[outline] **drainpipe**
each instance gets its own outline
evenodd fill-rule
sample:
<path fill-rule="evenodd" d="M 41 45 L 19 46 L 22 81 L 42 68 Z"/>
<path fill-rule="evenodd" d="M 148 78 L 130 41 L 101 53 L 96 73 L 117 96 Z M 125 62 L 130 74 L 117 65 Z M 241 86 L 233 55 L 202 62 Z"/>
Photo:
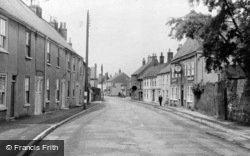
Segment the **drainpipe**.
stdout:
<path fill-rule="evenodd" d="M 44 87 L 43 91 L 44 95 L 43 94 L 44 98 L 44 102 L 43 106 L 42 111 L 45 112 L 46 104 L 46 86 L 47 74 L 46 70 L 47 62 L 47 51 L 46 53 L 47 46 L 47 42 L 48 38 L 46 35 L 44 38 L 44 44 L 45 42 L 44 47 Z"/>

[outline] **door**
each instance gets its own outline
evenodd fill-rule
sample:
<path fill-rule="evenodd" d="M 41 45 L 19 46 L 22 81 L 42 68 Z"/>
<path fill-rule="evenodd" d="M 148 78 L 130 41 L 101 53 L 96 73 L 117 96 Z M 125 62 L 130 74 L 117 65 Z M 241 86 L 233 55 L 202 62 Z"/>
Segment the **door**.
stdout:
<path fill-rule="evenodd" d="M 10 114 L 10 118 L 14 118 L 15 103 L 15 89 L 16 79 L 16 75 L 13 75 L 12 77 L 11 92 L 11 105 Z"/>
<path fill-rule="evenodd" d="M 63 108 L 67 107 L 65 106 L 66 94 L 65 96 L 66 92 L 66 86 L 65 82 L 66 84 L 65 80 L 62 80 L 61 87 L 62 91 L 61 92 L 61 107 Z"/>
<path fill-rule="evenodd" d="M 42 101 L 43 98 L 42 96 L 43 90 L 43 77 L 36 76 L 35 81 L 35 110 L 34 114 L 37 115 L 43 114 L 42 113 L 42 109 L 43 103 L 42 105 L 43 101 L 42 103 L 43 99 Z"/>
<path fill-rule="evenodd" d="M 155 101 L 155 90 L 153 90 L 152 93 L 152 101 Z"/>
<path fill-rule="evenodd" d="M 79 105 L 79 86 L 80 85 L 76 84 L 76 105 Z"/>

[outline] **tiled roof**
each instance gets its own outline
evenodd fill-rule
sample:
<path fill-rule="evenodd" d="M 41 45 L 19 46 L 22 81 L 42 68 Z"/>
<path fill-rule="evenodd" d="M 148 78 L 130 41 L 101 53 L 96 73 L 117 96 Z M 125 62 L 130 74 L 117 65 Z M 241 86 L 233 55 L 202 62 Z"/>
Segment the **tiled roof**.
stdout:
<path fill-rule="evenodd" d="M 123 82 L 128 80 L 129 78 L 130 80 L 130 77 L 126 75 L 126 74 L 122 72 L 122 73 L 117 74 L 113 77 L 108 80 L 107 82 L 118 83 L 123 83 Z"/>
<path fill-rule="evenodd" d="M 73 52 L 75 52 L 73 49 L 61 35 L 47 22 L 43 19 L 39 18 L 29 7 L 20 0 L 0 0 L 0 11 L 2 11 L 6 13 L 16 20 L 23 24 L 28 26 L 44 35 L 45 35 L 52 40 L 57 43 Z"/>
<path fill-rule="evenodd" d="M 159 72 L 158 71 L 158 76 L 160 74 L 164 74 L 170 72 L 171 68 L 170 70 L 170 64 L 169 64 Z"/>
<path fill-rule="evenodd" d="M 202 48 L 201 44 L 199 44 L 197 40 L 189 38 L 187 38 L 186 42 L 184 44 L 178 51 L 174 57 L 171 61 L 177 60 L 177 59 L 192 53 L 196 51 L 198 51 L 202 50 Z"/>
<path fill-rule="evenodd" d="M 165 68 L 168 63 L 163 63 L 165 64 L 160 64 L 156 66 L 153 66 L 147 69 L 138 79 L 142 79 L 152 77 L 156 77 L 159 71 L 160 71 L 164 68 Z"/>
<path fill-rule="evenodd" d="M 140 67 L 137 71 L 132 74 L 133 75 L 137 75 L 142 73 L 145 69 L 151 65 L 152 65 L 152 63 L 154 62 L 150 61 L 148 62 L 144 65 Z"/>

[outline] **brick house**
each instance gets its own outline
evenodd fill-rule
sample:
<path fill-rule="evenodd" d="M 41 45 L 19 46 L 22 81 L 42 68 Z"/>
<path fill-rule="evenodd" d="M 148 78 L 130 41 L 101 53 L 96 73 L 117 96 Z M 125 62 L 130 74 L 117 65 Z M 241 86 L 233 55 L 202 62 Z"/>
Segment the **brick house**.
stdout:
<path fill-rule="evenodd" d="M 203 56 L 202 58 L 202 47 L 198 42 L 198 41 L 188 38 L 182 47 L 180 47 L 171 62 L 171 74 L 170 105 L 180 106 L 188 108 L 193 108 L 194 106 L 194 96 L 192 90 L 193 83 L 194 84 L 196 84 L 202 81 L 203 83 L 210 82 L 217 82 L 218 80 L 218 74 L 214 72 L 208 73 L 206 72 L 205 67 L 205 61 Z"/>
<path fill-rule="evenodd" d="M 123 72 L 122 73 L 120 69 L 119 72 L 119 73 L 114 75 L 114 76 L 106 81 L 106 95 L 111 96 L 118 96 L 119 93 L 122 93 L 122 85 L 124 82 L 129 80 L 131 78 L 128 76 Z"/>
<path fill-rule="evenodd" d="M 52 25 L 53 23 L 49 23 L 42 19 L 42 9 L 38 6 L 30 6 L 30 8 L 20 0 L 0 0 L 0 57 L 0 119 L 6 119 L 6 120 L 27 115 L 38 115 L 47 111 L 51 111 L 63 108 L 74 107 L 83 103 L 82 95 L 84 87 L 84 65 L 83 58 L 76 53 L 69 43 L 67 43 L 67 34 L 66 23 L 61 23 L 60 28 L 56 27 L 59 25 Z"/>

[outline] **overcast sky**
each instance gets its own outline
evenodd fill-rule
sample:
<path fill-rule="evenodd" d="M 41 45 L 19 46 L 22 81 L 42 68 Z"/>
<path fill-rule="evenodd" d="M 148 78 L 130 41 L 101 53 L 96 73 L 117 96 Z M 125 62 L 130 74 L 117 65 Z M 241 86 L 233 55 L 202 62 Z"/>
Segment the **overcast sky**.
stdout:
<path fill-rule="evenodd" d="M 180 43 L 168 36 L 169 32 L 169 28 L 165 24 L 170 17 L 178 17 L 186 15 L 193 8 L 190 8 L 187 2 L 189 0 L 40 0 L 40 5 L 43 10 L 43 18 L 49 21 L 50 16 L 56 17 L 58 22 L 66 22 L 68 30 L 68 38 L 70 38 L 73 44 L 73 48 L 85 59 L 86 35 L 86 13 L 88 9 L 90 13 L 90 29 L 89 52 L 89 66 L 94 66 L 95 62 L 97 65 L 99 75 L 101 64 L 103 64 L 105 73 L 106 72 L 113 75 L 118 72 L 119 68 L 129 76 L 139 68 L 142 64 L 142 59 L 147 57 L 153 53 L 156 53 L 158 57 L 162 51 L 165 56 L 170 48 L 175 55 L 177 47 Z M 198 8 L 198 10 L 202 10 L 205 8 Z M 29 0 L 23 0 L 28 3 Z"/>

